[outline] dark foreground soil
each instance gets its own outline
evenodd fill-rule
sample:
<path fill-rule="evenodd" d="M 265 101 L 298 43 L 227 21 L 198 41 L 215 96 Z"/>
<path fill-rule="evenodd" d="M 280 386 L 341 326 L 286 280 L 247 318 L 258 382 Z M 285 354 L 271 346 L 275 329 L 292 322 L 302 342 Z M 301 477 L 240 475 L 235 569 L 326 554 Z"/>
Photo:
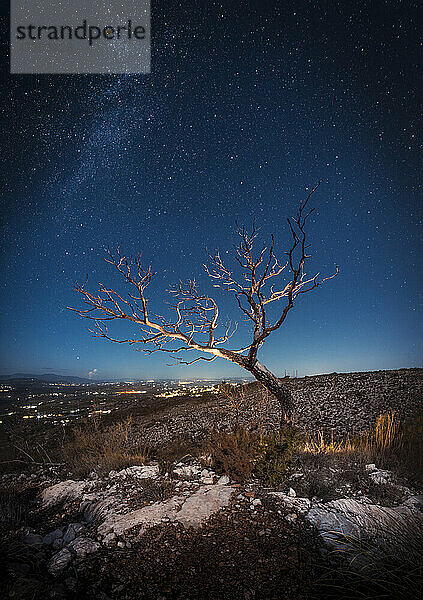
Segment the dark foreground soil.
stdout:
<path fill-rule="evenodd" d="M 15 570 L 15 576 L 7 583 L 7 596 L 21 599 L 62 598 L 68 600 L 233 600 L 280 600 L 284 599 L 299 600 L 310 598 L 310 591 L 317 572 L 316 560 L 319 555 L 315 533 L 302 519 L 290 524 L 278 511 L 278 507 L 268 500 L 254 511 L 247 497 L 237 508 L 231 507 L 210 519 L 201 529 L 195 530 L 169 524 L 152 528 L 130 547 L 104 549 L 69 568 L 58 581 L 50 578 L 42 564 L 37 564 L 35 556 L 24 559 L 21 572 Z"/>
<path fill-rule="evenodd" d="M 313 561 L 316 555 L 316 543 L 311 531 L 303 522 L 293 526 L 284 521 L 274 508 L 265 507 L 253 515 L 248 507 L 236 513 L 229 511 L 217 515 L 198 531 L 186 530 L 178 526 L 157 527 L 149 531 L 135 547 L 93 557 L 83 565 L 84 572 L 76 573 L 79 581 L 78 598 L 115 599 L 214 599 L 300 599 L 308 597 L 307 591 L 314 575 Z"/>

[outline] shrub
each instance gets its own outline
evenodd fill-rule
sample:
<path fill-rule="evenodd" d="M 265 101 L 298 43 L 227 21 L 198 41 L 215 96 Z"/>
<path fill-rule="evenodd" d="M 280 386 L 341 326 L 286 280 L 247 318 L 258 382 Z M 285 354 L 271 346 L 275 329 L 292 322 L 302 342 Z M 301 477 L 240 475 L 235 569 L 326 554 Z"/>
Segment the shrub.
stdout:
<path fill-rule="evenodd" d="M 211 463 L 215 468 L 224 472 L 236 481 L 246 481 L 253 473 L 266 484 L 273 485 L 280 482 L 290 463 L 294 452 L 299 448 L 303 440 L 302 434 L 295 428 L 286 428 L 281 432 L 269 435 L 265 435 L 250 431 L 238 426 L 233 432 L 224 432 L 214 431 L 203 445 L 203 453 L 211 457 Z"/>
<path fill-rule="evenodd" d="M 398 415 L 393 410 L 379 416 L 373 431 L 362 434 L 356 442 L 356 450 L 367 457 L 370 461 L 395 471 L 409 480 L 414 480 L 419 486 L 423 481 L 423 414 L 399 423 Z"/>
<path fill-rule="evenodd" d="M 251 476 L 258 445 L 258 436 L 241 427 L 237 427 L 233 432 L 213 431 L 211 435 L 203 444 L 203 452 L 211 457 L 212 464 L 216 469 L 224 472 L 234 480 L 243 482 Z"/>
<path fill-rule="evenodd" d="M 293 455 L 301 446 L 303 442 L 303 434 L 296 427 L 288 427 L 275 434 L 260 436 L 260 439 L 254 471 L 258 478 L 262 480 L 264 484 L 272 486 L 281 483 L 287 470 L 291 463 Z"/>

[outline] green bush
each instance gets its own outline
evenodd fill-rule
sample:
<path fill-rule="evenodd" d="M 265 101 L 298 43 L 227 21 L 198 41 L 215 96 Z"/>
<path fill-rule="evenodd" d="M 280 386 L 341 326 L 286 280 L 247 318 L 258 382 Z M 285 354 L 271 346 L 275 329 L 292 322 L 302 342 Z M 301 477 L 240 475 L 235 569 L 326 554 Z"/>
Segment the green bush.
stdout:
<path fill-rule="evenodd" d="M 266 436 L 262 436 L 258 447 L 254 470 L 255 475 L 265 484 L 272 486 L 282 482 L 285 474 L 291 463 L 294 453 L 299 450 L 304 441 L 304 436 L 296 427 L 288 427 L 280 432 Z"/>
<path fill-rule="evenodd" d="M 215 431 L 208 437 L 203 446 L 203 452 L 211 458 L 211 464 L 219 471 L 223 471 L 233 479 L 241 482 L 246 481 L 253 473 L 266 484 L 273 485 L 280 483 L 287 469 L 290 465 L 293 454 L 300 448 L 304 438 L 300 430 L 290 427 L 274 434 L 265 435 L 250 431 L 242 427 L 238 427 L 232 431 Z"/>

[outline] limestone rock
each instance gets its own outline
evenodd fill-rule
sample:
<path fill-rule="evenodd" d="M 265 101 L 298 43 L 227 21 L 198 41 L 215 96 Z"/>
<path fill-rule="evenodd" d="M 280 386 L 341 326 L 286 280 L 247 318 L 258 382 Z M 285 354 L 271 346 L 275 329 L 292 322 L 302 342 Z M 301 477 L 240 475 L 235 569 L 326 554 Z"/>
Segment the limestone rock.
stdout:
<path fill-rule="evenodd" d="M 84 537 L 79 537 L 72 541 L 67 547 L 67 549 L 76 554 L 77 558 L 85 558 L 87 555 L 97 551 L 100 547 L 100 544 L 90 538 Z"/>
<path fill-rule="evenodd" d="M 159 465 L 144 465 L 142 466 L 134 466 L 123 469 L 118 472 L 114 471 L 110 471 L 109 476 L 110 479 L 124 479 L 127 477 L 134 477 L 140 479 L 155 478 L 159 476 Z"/>
<path fill-rule="evenodd" d="M 228 505 L 234 489 L 228 485 L 212 485 L 202 486 L 192 495 L 188 497 L 182 495 L 173 497 L 163 502 L 157 502 L 128 513 L 121 515 L 111 512 L 108 517 L 98 528 L 99 535 L 109 537 L 110 533 L 120 536 L 130 529 L 136 526 L 141 526 L 140 535 L 148 528 L 163 522 L 178 522 L 187 527 L 191 526 L 198 527 L 215 512 Z"/>
<path fill-rule="evenodd" d="M 173 469 L 173 473 L 177 476 L 182 479 L 190 479 L 199 478 L 201 471 L 201 467 L 195 464 L 191 465 L 178 465 Z"/>
<path fill-rule="evenodd" d="M 41 493 L 41 499 L 44 508 L 51 507 L 66 501 L 71 501 L 81 496 L 88 484 L 88 481 L 82 481 L 66 480 L 43 490 Z"/>
<path fill-rule="evenodd" d="M 381 470 L 377 469 L 377 470 L 371 472 L 369 476 L 372 481 L 377 484 L 384 484 L 388 483 L 391 479 L 392 477 L 392 473 L 391 471 Z"/>
<path fill-rule="evenodd" d="M 203 477 L 201 480 L 201 482 L 205 485 L 212 485 L 214 481 L 213 477 Z"/>
<path fill-rule="evenodd" d="M 393 541 L 400 536 L 403 529 L 412 526 L 418 529 L 423 528 L 423 514 L 404 505 L 391 508 L 365 503 L 349 498 L 345 498 L 313 506 L 307 514 L 306 519 L 316 526 L 327 544 L 336 548 L 345 549 L 345 541 L 348 536 L 359 537 L 365 537 L 376 540 L 381 539 Z"/>
<path fill-rule="evenodd" d="M 290 511 L 294 510 L 298 512 L 303 514 L 307 513 L 311 506 L 311 501 L 307 498 L 295 497 L 285 494 L 281 492 L 270 492 L 269 495 L 274 497 L 281 501 Z"/>
<path fill-rule="evenodd" d="M 234 490 L 230 486 L 216 485 L 202 487 L 194 494 L 188 498 L 176 516 L 176 520 L 186 526 L 191 526 L 198 527 L 213 514 L 222 508 L 228 505 L 232 494 Z"/>
<path fill-rule="evenodd" d="M 368 472 L 376 471 L 377 469 L 375 464 L 373 463 L 369 464 L 368 463 L 365 467 L 365 470 Z"/>
<path fill-rule="evenodd" d="M 121 535 L 126 531 L 138 525 L 142 525 L 142 530 L 148 527 L 160 524 L 165 516 L 173 520 L 179 508 L 186 499 L 182 496 L 175 496 L 164 502 L 157 502 L 153 504 L 122 515 L 111 514 L 98 528 L 99 535 L 106 535 L 112 532 L 116 535 Z"/>
<path fill-rule="evenodd" d="M 230 480 L 228 476 L 226 475 L 224 475 L 220 477 L 217 482 L 217 485 L 225 485 L 229 484 Z"/>

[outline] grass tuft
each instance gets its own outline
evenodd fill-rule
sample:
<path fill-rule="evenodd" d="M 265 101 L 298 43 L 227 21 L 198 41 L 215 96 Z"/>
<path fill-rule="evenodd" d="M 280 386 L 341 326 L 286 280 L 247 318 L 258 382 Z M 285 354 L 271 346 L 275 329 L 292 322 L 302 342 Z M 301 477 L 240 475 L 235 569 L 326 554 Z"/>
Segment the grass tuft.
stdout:
<path fill-rule="evenodd" d="M 386 532 L 381 522 L 377 539 L 372 540 L 356 536 L 344 535 L 339 538 L 343 549 L 331 552 L 323 568 L 323 574 L 317 581 L 311 598 L 318 600 L 333 600 L 341 598 L 347 600 L 388 600 L 416 600 L 421 597 L 421 590 L 423 586 L 423 531 L 417 528 L 414 519 L 406 517 L 392 524 Z"/>

